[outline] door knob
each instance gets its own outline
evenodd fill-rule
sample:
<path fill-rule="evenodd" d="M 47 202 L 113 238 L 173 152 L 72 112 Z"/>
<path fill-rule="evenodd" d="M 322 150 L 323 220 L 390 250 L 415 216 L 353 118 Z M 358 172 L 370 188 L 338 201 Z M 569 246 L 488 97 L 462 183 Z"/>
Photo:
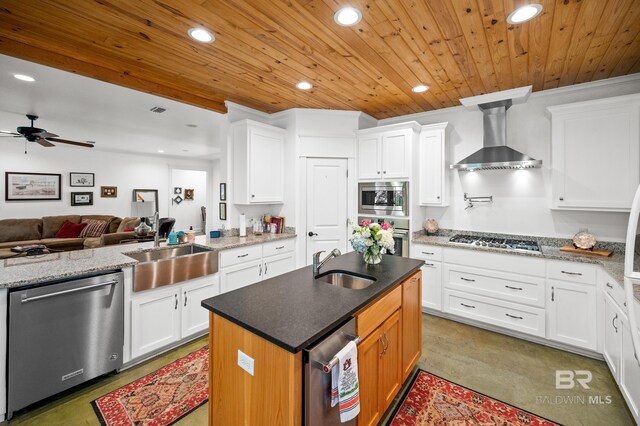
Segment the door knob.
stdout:
<path fill-rule="evenodd" d="M 317 236 L 318 234 L 311 231 L 309 231 L 308 234 L 309 237 Z"/>

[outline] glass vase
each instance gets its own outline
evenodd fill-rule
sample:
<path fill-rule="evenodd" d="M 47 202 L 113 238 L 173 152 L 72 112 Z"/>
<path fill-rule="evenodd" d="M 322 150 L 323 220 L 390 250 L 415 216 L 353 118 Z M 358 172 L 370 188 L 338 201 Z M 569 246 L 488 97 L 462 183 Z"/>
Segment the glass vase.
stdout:
<path fill-rule="evenodd" d="M 380 263 L 382 259 L 382 253 L 380 253 L 380 251 L 373 252 L 372 250 L 366 250 L 363 254 L 363 258 L 366 264 L 374 265 Z"/>

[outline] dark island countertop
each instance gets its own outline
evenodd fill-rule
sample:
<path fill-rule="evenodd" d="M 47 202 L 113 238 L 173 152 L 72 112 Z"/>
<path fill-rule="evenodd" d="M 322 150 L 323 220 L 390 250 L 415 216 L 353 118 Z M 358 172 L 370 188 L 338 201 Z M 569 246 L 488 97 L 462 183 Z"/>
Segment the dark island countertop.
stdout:
<path fill-rule="evenodd" d="M 310 345 L 335 328 L 359 310 L 414 273 L 423 265 L 424 261 L 394 256 L 385 256 L 379 265 L 365 265 L 361 254 L 351 252 L 328 261 L 320 270 L 320 274 L 331 272 L 350 272 L 358 275 L 375 277 L 377 281 L 365 289 L 355 290 L 337 287 L 314 279 L 311 266 L 306 267 L 233 291 L 202 301 L 202 306 L 277 345 L 294 354 Z"/>

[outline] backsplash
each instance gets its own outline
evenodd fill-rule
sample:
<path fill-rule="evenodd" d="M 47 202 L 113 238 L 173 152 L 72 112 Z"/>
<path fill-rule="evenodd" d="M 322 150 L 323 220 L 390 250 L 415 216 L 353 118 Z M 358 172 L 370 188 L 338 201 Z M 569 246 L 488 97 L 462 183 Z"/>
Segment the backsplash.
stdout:
<path fill-rule="evenodd" d="M 239 228 L 231 228 L 229 229 L 220 229 L 221 235 L 223 237 L 235 237 L 239 236 Z M 295 234 L 296 228 L 294 227 L 285 226 L 285 232 L 283 233 L 290 234 Z M 246 233 L 247 235 L 251 235 L 255 232 L 253 232 L 253 227 L 246 227 Z"/>

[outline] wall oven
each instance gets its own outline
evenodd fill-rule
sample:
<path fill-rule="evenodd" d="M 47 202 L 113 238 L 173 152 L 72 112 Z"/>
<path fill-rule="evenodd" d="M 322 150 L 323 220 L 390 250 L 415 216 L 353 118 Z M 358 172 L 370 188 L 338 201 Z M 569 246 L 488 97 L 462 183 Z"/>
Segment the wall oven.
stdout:
<path fill-rule="evenodd" d="M 397 216 L 409 216 L 409 182 L 366 182 L 358 184 L 359 194 L 359 214 Z"/>
<path fill-rule="evenodd" d="M 409 220 L 405 219 L 386 219 L 374 217 L 358 216 L 358 223 L 361 223 L 364 218 L 380 224 L 387 222 L 392 226 L 394 231 L 393 236 L 395 245 L 394 248 L 394 256 L 409 257 L 409 232 L 410 234 Z"/>

